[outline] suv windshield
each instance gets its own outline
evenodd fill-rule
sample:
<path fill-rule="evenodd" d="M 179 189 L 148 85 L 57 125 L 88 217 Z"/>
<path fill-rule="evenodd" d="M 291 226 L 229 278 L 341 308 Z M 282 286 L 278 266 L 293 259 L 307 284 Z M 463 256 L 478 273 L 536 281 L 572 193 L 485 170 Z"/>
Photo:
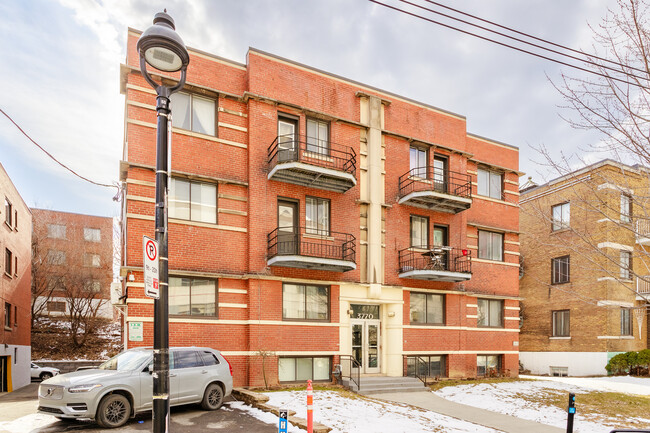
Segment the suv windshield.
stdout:
<path fill-rule="evenodd" d="M 151 351 L 128 351 L 117 355 L 100 365 L 98 368 L 104 370 L 111 370 L 126 371 L 133 370 L 140 366 L 143 362 L 151 356 Z"/>

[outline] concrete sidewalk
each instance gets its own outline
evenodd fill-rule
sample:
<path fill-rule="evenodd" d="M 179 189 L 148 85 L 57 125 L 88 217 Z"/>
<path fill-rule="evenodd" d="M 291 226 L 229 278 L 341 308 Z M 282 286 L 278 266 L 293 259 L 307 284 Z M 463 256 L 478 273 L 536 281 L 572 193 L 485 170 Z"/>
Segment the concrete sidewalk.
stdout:
<path fill-rule="evenodd" d="M 450 401 L 438 396 L 431 392 L 426 391 L 424 392 L 402 393 L 392 393 L 373 395 L 373 398 L 381 399 L 389 401 L 407 404 L 480 425 L 496 429 L 508 433 L 564 433 L 566 429 L 559 428 L 482 409 Z"/>

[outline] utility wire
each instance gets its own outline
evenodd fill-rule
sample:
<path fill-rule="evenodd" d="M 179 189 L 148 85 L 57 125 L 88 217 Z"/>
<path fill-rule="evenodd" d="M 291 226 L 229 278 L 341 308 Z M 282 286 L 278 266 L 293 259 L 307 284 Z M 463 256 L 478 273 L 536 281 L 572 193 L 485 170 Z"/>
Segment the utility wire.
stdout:
<path fill-rule="evenodd" d="M 563 56 L 609 70 L 618 73 L 641 80 L 647 80 L 647 77 L 641 77 L 617 68 L 597 63 L 587 58 L 582 58 L 569 54 L 538 44 L 491 29 L 472 22 L 461 19 L 412 2 L 407 0 L 399 0 L 399 1 L 410 5 L 461 23 L 487 31 L 512 40 Z M 514 31 L 527 37 L 537 39 L 549 44 L 558 45 L 524 33 L 508 29 Z M 424 0 L 437 5 L 440 3 L 431 2 L 431 0 Z M 623 64 L 616 64 L 622 67 L 627 67 Z M 584 56 L 589 56 L 584 53 L 580 53 Z M 477 17 L 473 17 L 476 19 L 483 20 Z M 490 23 L 497 26 L 499 24 Z M 578 51 L 576 50 L 569 49 L 573 51 Z"/>
<path fill-rule="evenodd" d="M 650 87 L 643 86 L 643 85 L 618 78 L 602 73 L 588 69 L 546 56 L 530 51 L 502 42 L 464 30 L 458 28 L 414 13 L 381 2 L 377 0 L 368 0 L 371 2 L 420 19 L 472 36 L 490 42 L 528 54 L 559 64 L 608 79 L 644 89 L 650 91 Z"/>
<path fill-rule="evenodd" d="M 107 184 L 96 182 L 85 177 L 79 174 L 58 160 L 33 139 L 11 118 L 4 110 L 0 109 L 0 112 L 12 122 L 17 129 L 35 145 L 54 161 L 62 167 L 83 180 L 95 185 L 104 187 L 113 188 L 117 188 L 119 193 L 119 186 L 115 185 Z"/>
<path fill-rule="evenodd" d="M 489 24 L 532 39 L 560 48 L 579 54 L 588 56 L 588 57 L 619 66 L 623 68 L 627 68 L 647 74 L 648 71 L 614 61 L 591 54 L 587 54 L 582 51 L 578 50 L 541 38 L 532 35 L 497 23 L 459 10 L 445 5 L 441 3 L 431 0 L 423 0 L 427 2 L 457 13 Z"/>

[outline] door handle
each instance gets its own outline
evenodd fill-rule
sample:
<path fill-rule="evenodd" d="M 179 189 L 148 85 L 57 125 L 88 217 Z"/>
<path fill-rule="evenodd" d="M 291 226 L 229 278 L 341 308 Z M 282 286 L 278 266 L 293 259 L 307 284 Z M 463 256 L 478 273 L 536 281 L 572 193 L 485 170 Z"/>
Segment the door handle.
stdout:
<path fill-rule="evenodd" d="M 171 372 L 169 376 L 171 377 L 175 377 L 178 375 L 174 374 L 171 374 Z"/>
<path fill-rule="evenodd" d="M 203 370 L 202 372 L 201 370 L 201 374 L 206 374 L 209 372 L 207 370 Z"/>

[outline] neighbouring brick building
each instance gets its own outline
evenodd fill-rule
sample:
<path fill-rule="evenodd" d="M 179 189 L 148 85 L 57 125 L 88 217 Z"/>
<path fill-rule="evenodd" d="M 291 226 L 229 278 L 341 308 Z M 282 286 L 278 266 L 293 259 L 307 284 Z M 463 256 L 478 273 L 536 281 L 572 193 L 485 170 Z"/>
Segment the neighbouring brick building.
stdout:
<path fill-rule="evenodd" d="M 32 214 L 0 163 L 0 197 L 3 201 L 3 206 L 0 210 L 0 250 L 2 257 L 0 264 L 0 303 L 2 324 L 0 328 L 0 392 L 9 392 L 30 384 L 31 340 L 31 244 Z"/>
<path fill-rule="evenodd" d="M 58 317 L 70 314 L 71 305 L 78 311 L 85 311 L 103 318 L 113 319 L 114 314 L 110 299 L 110 286 L 113 279 L 113 218 L 33 208 L 33 267 L 34 271 L 33 292 L 36 297 L 34 309 L 35 315 Z"/>
<path fill-rule="evenodd" d="M 350 365 L 351 357 L 360 362 L 362 374 L 411 375 L 416 357 L 421 357 L 430 376 L 464 377 L 503 372 L 517 375 L 519 318 L 518 148 L 468 133 L 462 116 L 251 48 L 245 65 L 193 49 L 184 92 L 172 96 L 173 132 L 169 201 L 170 345 L 210 346 L 221 350 L 233 365 L 235 385 L 261 385 L 265 377 L 270 383 L 328 379 L 335 364 Z M 143 294 L 142 263 L 142 235 L 154 237 L 155 93 L 140 75 L 136 42 L 141 32 L 129 29 L 126 65 L 122 65 L 121 92 L 126 96 L 124 152 L 120 170 L 125 187 L 123 214 L 123 273 L 127 296 L 128 347 L 153 345 L 153 301 Z"/>
<path fill-rule="evenodd" d="M 612 356 L 621 352 L 642 350 L 648 347 L 647 312 L 650 296 L 650 271 L 646 248 L 650 243 L 650 221 L 647 209 L 650 170 L 641 166 L 628 166 L 608 159 L 559 177 L 541 186 L 527 188 L 521 192 L 521 249 L 523 261 L 523 276 L 520 283 L 522 302 L 522 319 L 520 357 L 523 366 L 536 374 L 571 375 L 593 375 L 606 374 L 605 365 Z"/>

